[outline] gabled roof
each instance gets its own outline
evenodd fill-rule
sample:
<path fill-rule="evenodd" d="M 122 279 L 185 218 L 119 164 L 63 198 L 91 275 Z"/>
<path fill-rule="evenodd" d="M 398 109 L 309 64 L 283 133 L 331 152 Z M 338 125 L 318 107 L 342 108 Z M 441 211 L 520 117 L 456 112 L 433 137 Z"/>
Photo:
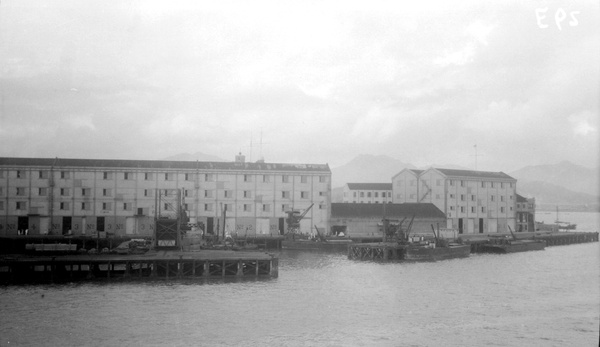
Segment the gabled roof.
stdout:
<path fill-rule="evenodd" d="M 196 169 L 219 170 L 280 171 L 291 171 L 310 172 L 314 171 L 327 173 L 331 173 L 328 164 L 299 164 L 265 163 L 261 162 L 253 163 L 221 162 L 179 161 L 149 160 L 126 160 L 104 159 L 80 159 L 58 158 L 22 158 L 0 157 L 0 166 L 9 166 L 24 167 L 28 166 L 39 167 L 54 167 L 56 168 L 79 167 L 114 168 L 165 169 L 194 170 Z"/>
<path fill-rule="evenodd" d="M 422 170 L 421 170 L 405 168 L 393 176 L 392 175 L 392 180 L 396 177 L 404 172 L 409 172 L 417 177 L 424 171 Z"/>
<path fill-rule="evenodd" d="M 460 177 L 481 178 L 494 179 L 517 180 L 512 177 L 508 175 L 503 172 L 490 172 L 484 171 L 464 170 L 448 169 L 436 168 L 434 169 L 449 177 Z"/>
<path fill-rule="evenodd" d="M 521 203 L 524 202 L 528 202 L 528 198 L 525 197 L 518 194 L 516 194 L 516 201 Z"/>
<path fill-rule="evenodd" d="M 331 218 L 346 218 L 369 217 L 383 218 L 384 215 L 389 218 L 407 217 L 410 218 L 415 214 L 415 218 L 434 218 L 445 219 L 446 217 L 444 213 L 431 203 L 413 203 L 391 204 L 376 204 L 354 203 L 331 203 Z"/>
<path fill-rule="evenodd" d="M 349 189 L 352 190 L 392 190 L 392 184 L 390 183 L 347 183 Z"/>

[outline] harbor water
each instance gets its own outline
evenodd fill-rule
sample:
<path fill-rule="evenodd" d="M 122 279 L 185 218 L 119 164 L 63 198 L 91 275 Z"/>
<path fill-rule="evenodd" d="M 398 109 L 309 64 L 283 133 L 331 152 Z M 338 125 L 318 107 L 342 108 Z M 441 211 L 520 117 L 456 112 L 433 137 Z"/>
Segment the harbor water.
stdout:
<path fill-rule="evenodd" d="M 266 280 L 198 282 L 140 282 L 7 286 L 0 287 L 0 346 L 104 346 L 108 345 L 181 346 L 550 346 L 598 346 L 600 319 L 600 243 L 554 246 L 541 251 L 502 255 L 472 254 L 469 258 L 427 263 L 378 263 L 351 261 L 343 254 L 283 251 L 280 255 L 279 278 Z M 592 229 L 598 230 L 598 213 L 588 215 Z M 584 219 L 570 221 L 582 225 Z"/>

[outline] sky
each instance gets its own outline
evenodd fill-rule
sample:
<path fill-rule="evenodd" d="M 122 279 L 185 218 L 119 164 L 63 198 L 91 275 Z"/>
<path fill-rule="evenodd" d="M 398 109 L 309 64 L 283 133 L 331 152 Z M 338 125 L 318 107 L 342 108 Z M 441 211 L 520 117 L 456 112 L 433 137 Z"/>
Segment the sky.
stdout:
<path fill-rule="evenodd" d="M 529 165 L 552 164 L 565 160 L 588 167 L 598 167 L 600 90 L 600 15 L 598 1 L 257 1 L 171 1 L 1 0 L 0 5 L 0 156 L 117 159 L 162 159 L 182 153 L 201 152 L 233 161 L 238 151 L 246 155 L 246 160 L 288 163 L 327 163 L 332 167 L 340 166 L 360 154 L 386 155 L 417 166 L 449 164 L 482 170 L 510 172 Z"/>

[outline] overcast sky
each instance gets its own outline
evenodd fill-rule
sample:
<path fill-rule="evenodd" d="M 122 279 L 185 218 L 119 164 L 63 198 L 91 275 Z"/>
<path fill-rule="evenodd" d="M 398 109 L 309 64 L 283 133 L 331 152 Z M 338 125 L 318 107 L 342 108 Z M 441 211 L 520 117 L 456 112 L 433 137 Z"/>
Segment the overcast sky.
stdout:
<path fill-rule="evenodd" d="M 239 150 L 254 161 L 262 154 L 267 162 L 329 163 L 334 168 L 361 154 L 387 155 L 415 165 L 452 164 L 475 168 L 476 157 L 478 169 L 509 172 L 525 166 L 568 160 L 589 167 L 598 166 L 600 77 L 600 19 L 598 1 L 209 1 L 49 1 L 1 0 L 0 9 L 0 156 L 127 159 L 160 159 L 177 154 L 201 152 L 232 160 Z"/>

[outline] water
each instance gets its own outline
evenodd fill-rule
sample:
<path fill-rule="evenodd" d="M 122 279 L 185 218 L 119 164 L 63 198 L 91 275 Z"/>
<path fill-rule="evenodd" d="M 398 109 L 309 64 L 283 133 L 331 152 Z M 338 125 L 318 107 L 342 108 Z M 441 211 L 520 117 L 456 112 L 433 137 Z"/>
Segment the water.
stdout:
<path fill-rule="evenodd" d="M 543 251 L 503 255 L 473 255 L 469 258 L 429 263 L 399 264 L 382 264 L 348 261 L 344 254 L 308 253 L 287 251 L 281 254 L 279 278 L 259 281 L 199 282 L 92 283 L 38 286 L 0 286 L 0 345 L 74 346 L 114 345 L 175 346 L 450 346 L 597 346 L 600 320 L 600 243 L 576 245 L 551 247 Z"/>
<path fill-rule="evenodd" d="M 560 220 L 565 222 L 576 223 L 577 227 L 575 231 L 596 232 L 600 231 L 600 213 L 588 212 L 560 212 L 559 215 Z M 552 224 L 556 221 L 557 217 L 556 211 L 536 211 L 536 216 L 535 214 L 536 221 Z"/>

